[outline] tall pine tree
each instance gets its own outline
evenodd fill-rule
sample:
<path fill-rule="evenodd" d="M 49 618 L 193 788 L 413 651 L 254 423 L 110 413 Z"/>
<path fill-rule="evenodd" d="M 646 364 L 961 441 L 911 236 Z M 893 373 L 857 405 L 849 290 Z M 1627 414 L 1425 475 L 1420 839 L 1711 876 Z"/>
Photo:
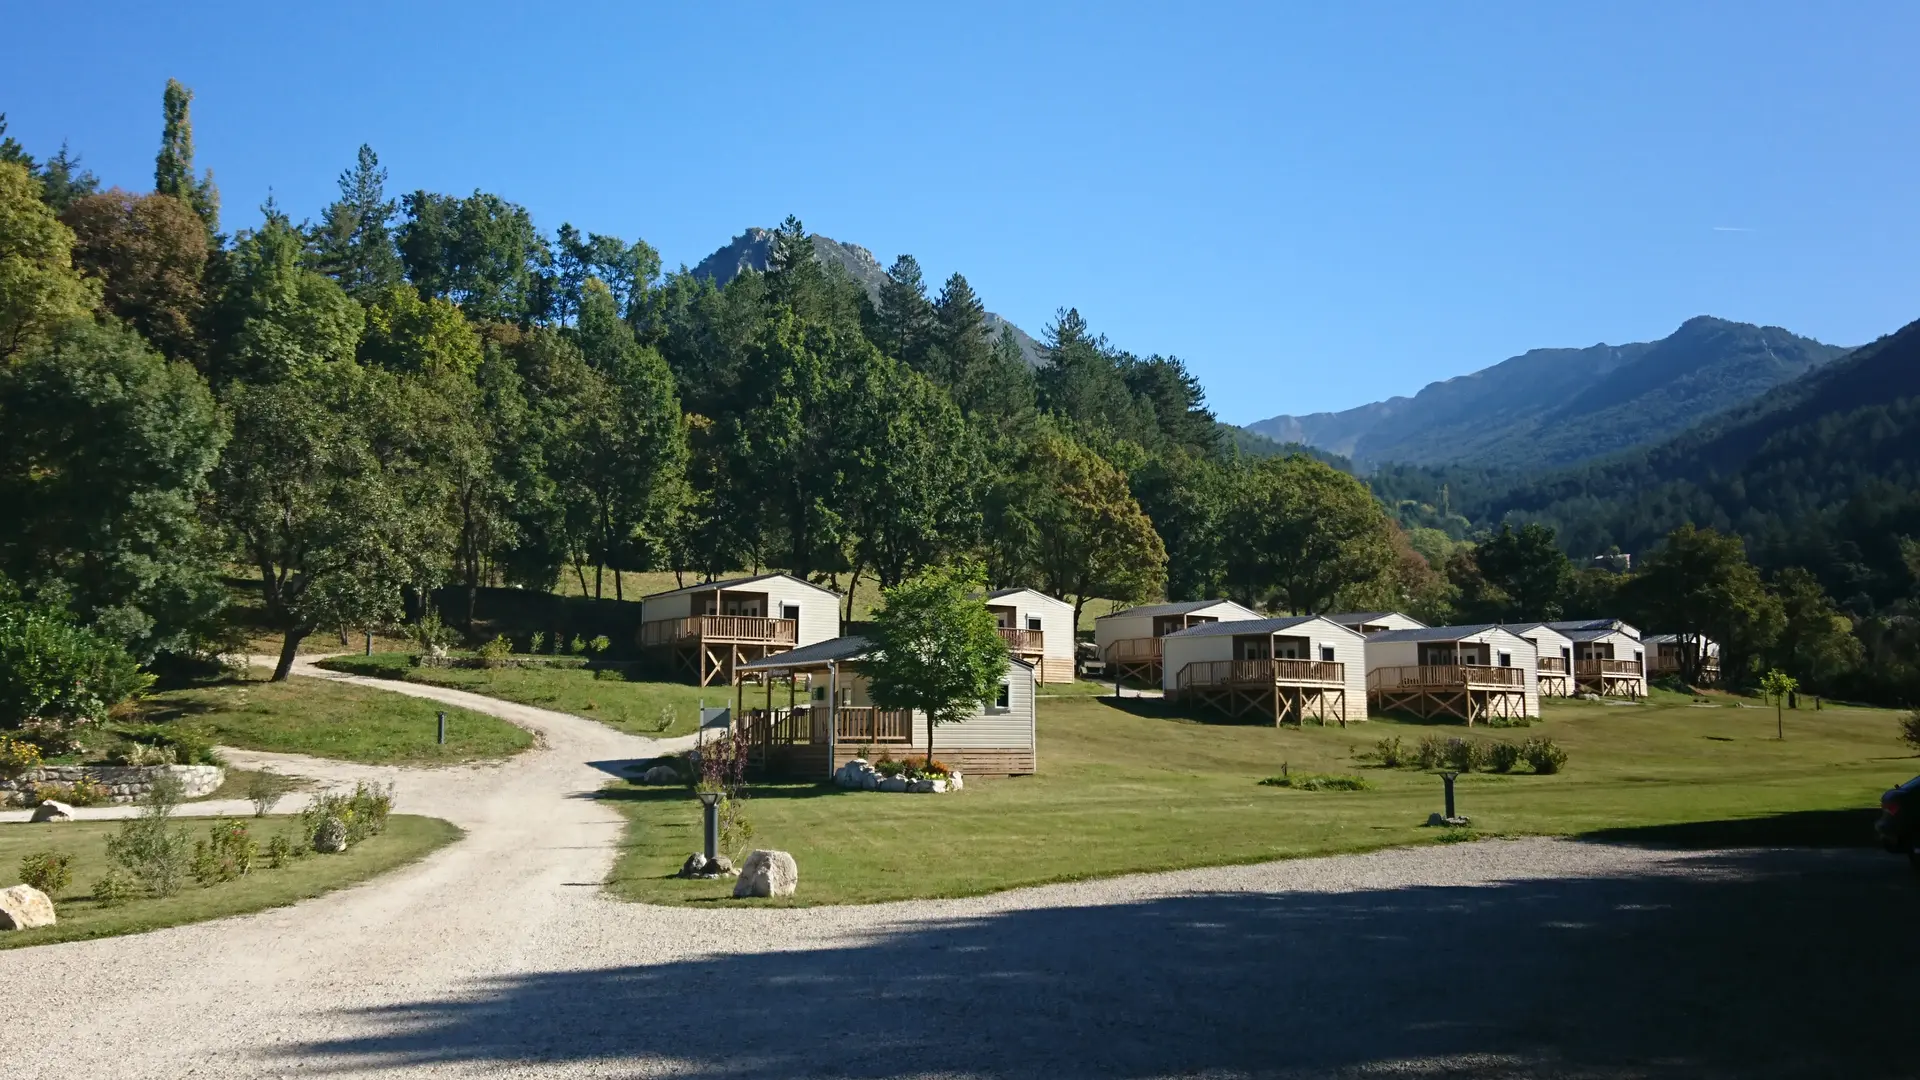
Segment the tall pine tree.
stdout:
<path fill-rule="evenodd" d="M 348 294 L 364 302 L 403 280 L 403 269 L 391 226 L 398 204 L 385 196 L 384 186 L 388 175 L 371 146 L 361 144 L 354 167 L 342 172 L 338 179 L 340 198 L 325 208 L 311 238 L 317 268 L 338 282 Z"/>
<path fill-rule="evenodd" d="M 197 178 L 194 174 L 194 148 L 190 109 L 193 92 L 176 80 L 169 79 L 163 95 L 163 137 L 155 168 L 155 192 L 179 198 L 191 207 L 204 224 L 210 240 L 218 236 L 219 196 L 210 169 Z"/>

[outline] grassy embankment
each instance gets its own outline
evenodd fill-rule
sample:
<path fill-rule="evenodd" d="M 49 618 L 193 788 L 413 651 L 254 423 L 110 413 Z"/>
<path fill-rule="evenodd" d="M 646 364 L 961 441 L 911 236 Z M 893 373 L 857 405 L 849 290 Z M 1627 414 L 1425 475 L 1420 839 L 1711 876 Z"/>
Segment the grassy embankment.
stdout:
<path fill-rule="evenodd" d="M 59 922 L 53 927 L 0 933 L 0 949 L 146 931 L 282 906 L 357 883 L 415 861 L 462 835 L 456 826 L 435 818 L 395 814 L 381 833 L 335 855 L 309 854 L 278 869 L 268 868 L 263 853 L 251 873 L 232 881 L 201 887 L 189 879 L 180 892 L 165 898 L 140 897 L 115 907 L 103 906 L 91 898 L 93 886 L 110 867 L 105 841 L 119 830 L 121 824 L 107 821 L 0 825 L 0 877 L 14 878 L 23 856 L 47 850 L 73 855 L 73 884 L 53 897 Z M 297 817 L 246 818 L 261 846 L 275 832 L 297 833 Z M 211 819 L 180 819 L 178 824 L 197 838 L 205 835 Z"/>
<path fill-rule="evenodd" d="M 1868 823 L 1879 792 L 1920 770 L 1895 737 L 1893 713 L 1844 706 L 1787 713 L 1785 742 L 1774 740 L 1774 712 L 1720 697 L 1711 709 L 1662 692 L 1648 705 L 1550 704 L 1544 721 L 1527 729 L 1493 730 L 1383 718 L 1348 728 L 1277 729 L 1161 714 L 1159 703 L 1128 700 L 1124 709 L 1081 692 L 1041 702 L 1038 776 L 971 780 L 961 794 L 935 797 L 842 792 L 820 784 L 757 787 L 749 804 L 754 846 L 790 850 L 801 865 L 800 902 L 841 903 L 973 894 L 1067 879 L 1357 851 L 1459 837 L 1423 824 L 1441 805 L 1440 778 L 1408 768 L 1386 769 L 1371 759 L 1376 742 L 1395 735 L 1410 745 L 1427 736 L 1497 739 L 1553 738 L 1571 757 L 1560 775 L 1468 774 L 1458 781 L 1459 810 L 1473 819 L 1474 835 L 1591 836 L 1699 845 L 1769 843 L 1869 844 Z M 610 886 L 622 898 L 662 903 L 723 902 L 724 886 L 671 878 L 686 854 L 699 848 L 698 806 L 685 791 L 616 785 L 605 795 L 631 822 Z M 1258 784 L 1285 763 L 1294 771 L 1362 776 L 1372 790 L 1316 793 Z"/>

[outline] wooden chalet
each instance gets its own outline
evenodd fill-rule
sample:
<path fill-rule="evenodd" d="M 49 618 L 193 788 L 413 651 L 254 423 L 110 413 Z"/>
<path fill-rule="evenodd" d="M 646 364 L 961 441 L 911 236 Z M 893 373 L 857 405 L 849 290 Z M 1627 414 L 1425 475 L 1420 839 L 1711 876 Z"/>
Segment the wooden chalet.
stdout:
<path fill-rule="evenodd" d="M 1539 693 L 1543 697 L 1569 697 L 1576 691 L 1573 676 L 1575 649 L 1573 641 L 1564 634 L 1544 623 L 1517 624 L 1509 628 L 1535 645 L 1537 656 Z"/>
<path fill-rule="evenodd" d="M 1704 685 L 1718 684 L 1720 680 L 1720 648 L 1718 643 L 1702 635 L 1657 634 L 1645 636 L 1642 640 L 1646 652 L 1647 674 L 1650 679 L 1668 676 L 1680 676 L 1686 669 L 1685 659 L 1698 657 L 1698 682 Z"/>
<path fill-rule="evenodd" d="M 1493 624 L 1381 631 L 1366 637 L 1366 689 L 1370 707 L 1381 711 L 1404 710 L 1423 718 L 1452 715 L 1468 723 L 1496 718 L 1538 717 L 1539 707 L 1535 647 L 1508 628 Z"/>
<path fill-rule="evenodd" d="M 836 593 L 785 574 L 773 573 L 694 585 L 644 597 L 638 643 L 644 651 L 661 659 L 702 686 L 729 683 L 744 663 L 834 638 L 840 633 L 839 598 Z"/>
<path fill-rule="evenodd" d="M 1095 622 L 1095 643 L 1098 654 L 1116 681 L 1129 679 L 1156 685 L 1163 681 L 1162 639 L 1170 634 L 1210 623 L 1260 619 L 1259 613 L 1230 600 L 1203 600 L 1133 607 L 1097 618 Z"/>
<path fill-rule="evenodd" d="M 1006 640 L 1010 653 L 1034 666 L 1039 681 L 1043 683 L 1072 682 L 1076 676 L 1074 610 L 1071 603 L 1031 589 L 1010 588 L 990 592 L 984 599 L 987 608 L 995 617 L 1002 637 Z"/>
<path fill-rule="evenodd" d="M 735 671 L 736 706 L 733 712 L 733 736 L 746 741 L 750 767 L 765 773 L 825 780 L 853 757 L 877 760 L 884 754 L 897 760 L 926 753 L 928 729 L 924 713 L 881 709 L 872 704 L 862 664 L 873 648 L 868 638 L 847 635 L 743 663 Z M 962 721 L 938 725 L 933 734 L 934 757 L 969 776 L 1031 774 L 1036 770 L 1035 667 L 1020 658 L 1010 658 L 996 695 Z"/>
<path fill-rule="evenodd" d="M 1646 695 L 1645 649 L 1637 629 L 1617 619 L 1551 622 L 1543 624 L 1569 639 L 1574 649 L 1574 673 L 1575 691 L 1643 699 Z"/>
<path fill-rule="evenodd" d="M 1303 616 L 1201 623 L 1158 638 L 1162 647 L 1162 687 L 1171 702 L 1217 710 L 1233 717 L 1255 716 L 1270 719 L 1277 725 L 1289 722 L 1304 724 L 1308 718 L 1342 725 L 1367 719 L 1364 667 L 1366 641 L 1360 633 L 1323 617 Z"/>
<path fill-rule="evenodd" d="M 1391 630 L 1424 629 L 1428 625 L 1402 612 L 1362 612 L 1330 614 L 1324 618 L 1354 630 L 1364 635 Z"/>

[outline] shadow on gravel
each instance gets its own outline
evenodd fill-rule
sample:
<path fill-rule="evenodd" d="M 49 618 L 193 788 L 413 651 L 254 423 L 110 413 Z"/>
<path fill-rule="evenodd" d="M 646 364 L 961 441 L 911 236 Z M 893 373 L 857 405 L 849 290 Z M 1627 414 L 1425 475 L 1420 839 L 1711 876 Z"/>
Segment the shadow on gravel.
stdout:
<path fill-rule="evenodd" d="M 1753 818 L 1604 829 L 1581 835 L 1581 839 L 1683 850 L 1713 850 L 1731 848 L 1768 847 L 1877 848 L 1873 825 L 1880 812 L 1877 807 L 1816 811 L 1800 811 Z"/>
<path fill-rule="evenodd" d="M 1920 963 L 1914 924 L 1920 897 L 1903 862 L 1847 852 L 1767 852 L 1698 857 L 1695 873 L 1315 894 L 1202 894 L 1123 905 L 1025 910 L 945 922 L 889 927 L 899 908 L 876 914 L 873 940 L 808 951 L 734 954 L 665 964 L 478 980 L 466 994 L 342 1017 L 372 1034 L 287 1048 L 305 1072 L 450 1063 L 628 1075 L 618 1059 L 663 1059 L 668 1072 L 750 1077 L 941 1075 L 1078 1077 L 1391 1075 L 1421 1077 L 1871 1077 L 1915 1074 L 1909 1012 L 1901 987 Z M 757 919 L 727 921 L 746 948 Z"/>

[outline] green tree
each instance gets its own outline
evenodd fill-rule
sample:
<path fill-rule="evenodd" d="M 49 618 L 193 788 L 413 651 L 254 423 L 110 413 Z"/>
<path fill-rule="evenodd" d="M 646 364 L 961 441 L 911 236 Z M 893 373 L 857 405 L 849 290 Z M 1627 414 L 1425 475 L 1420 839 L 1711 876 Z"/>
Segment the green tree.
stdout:
<path fill-rule="evenodd" d="M 920 569 L 970 550 L 979 538 L 981 486 L 985 469 L 977 441 L 950 400 L 931 380 L 892 360 L 882 360 L 860 373 L 847 398 L 853 425 L 847 494 L 848 524 L 854 536 L 856 581 L 860 568 L 872 568 L 883 588 L 895 586 Z"/>
<path fill-rule="evenodd" d="M 216 247 L 219 228 L 219 195 L 210 169 L 195 177 L 194 148 L 190 109 L 193 92 L 176 80 L 169 79 L 163 94 L 163 136 L 155 167 L 155 193 L 175 197 L 191 208 L 203 224 L 211 247 Z"/>
<path fill-rule="evenodd" d="M 560 226 L 553 249 L 554 270 L 545 315 L 562 324 L 571 324 L 580 314 L 583 294 L 589 280 L 597 280 L 613 297 L 621 316 L 631 318 L 638 314 L 634 306 L 659 275 L 661 262 L 657 251 L 643 241 L 628 244 L 620 238 L 593 233 L 583 234 L 569 223 Z"/>
<path fill-rule="evenodd" d="M 863 664 L 873 702 L 882 709 L 919 710 L 928 720 L 927 758 L 934 760 L 934 731 L 943 724 L 961 721 L 995 699 L 1001 680 L 1006 676 L 1008 652 L 994 618 L 980 598 L 986 584 L 977 567 L 937 567 L 885 591 L 881 607 L 875 611 L 869 635 L 875 650 Z"/>
<path fill-rule="evenodd" d="M 1167 548 L 1167 598 L 1178 601 L 1214 598 L 1224 594 L 1223 528 L 1233 484 L 1230 470 L 1218 462 L 1177 448 L 1149 460 L 1132 475 L 1130 488 Z"/>
<path fill-rule="evenodd" d="M 1537 523 L 1528 523 L 1516 532 L 1509 523 L 1502 523 L 1500 531 L 1477 546 L 1473 559 L 1483 576 L 1507 598 L 1506 606 L 1495 615 L 1501 621 L 1554 620 L 1562 615 L 1573 572 L 1571 563 L 1557 545 L 1554 530 Z"/>
<path fill-rule="evenodd" d="M 310 237 L 315 267 L 336 281 L 349 295 L 364 302 L 383 295 L 403 281 L 403 269 L 391 225 L 398 206 L 384 194 L 387 172 L 370 146 L 361 144 L 354 167 L 341 173 L 337 181 L 340 197 L 324 209 Z"/>
<path fill-rule="evenodd" d="M 180 199 L 158 194 L 139 196 L 117 189 L 79 199 L 61 217 L 76 235 L 72 258 L 75 267 L 102 284 L 105 309 L 134 327 L 142 336 L 170 359 L 192 361 L 200 357 L 200 320 L 203 307 L 203 281 L 208 261 L 207 235 L 200 219 Z"/>
<path fill-rule="evenodd" d="M 934 339 L 936 311 L 929 299 L 921 268 L 912 254 L 903 254 L 897 258 L 887 272 L 887 281 L 880 286 L 876 300 L 873 324 L 867 336 L 882 353 L 920 372 L 928 371 L 928 354 Z"/>
<path fill-rule="evenodd" d="M 365 311 L 332 280 L 302 265 L 303 239 L 285 216 L 269 202 L 261 230 L 242 236 L 225 262 L 226 282 L 209 316 L 213 328 L 209 369 L 216 386 L 232 380 L 266 382 L 309 375 L 326 365 L 352 361 L 366 323 Z"/>
<path fill-rule="evenodd" d="M 481 338 L 456 305 L 439 298 L 422 299 L 417 292 L 403 284 L 394 284 L 375 296 L 367 310 L 365 333 L 358 350 L 362 362 L 396 372 L 471 378 L 480 366 L 482 351 Z"/>
<path fill-rule="evenodd" d="M 258 572 L 268 624 L 284 636 L 273 679 L 285 680 L 302 639 L 321 628 L 387 625 L 400 620 L 403 589 L 425 592 L 437 580 L 451 547 L 441 478 L 426 473 L 414 420 L 393 376 L 346 362 L 318 368 L 305 378 L 262 385 L 237 384 L 229 391 L 234 437 L 216 472 L 214 514 L 235 555 Z"/>
<path fill-rule="evenodd" d="M 1003 480 L 990 511 L 990 542 L 995 549 L 993 575 L 997 582 L 1031 582 L 1042 591 L 1073 601 L 1076 627 L 1085 603 L 1094 596 L 1134 603 L 1159 594 L 1166 583 L 1166 547 L 1130 491 L 1124 473 L 1065 434 L 1049 430 L 1038 433 Z"/>
<path fill-rule="evenodd" d="M 135 660 L 111 638 L 76 624 L 67 612 L 55 606 L 24 603 L 9 582 L 0 577 L 0 731 L 18 733 L 49 755 L 70 752 L 80 729 L 103 722 L 111 709 L 150 686 L 151 678 L 141 673 Z"/>
<path fill-rule="evenodd" d="M 551 257 L 527 210 L 495 195 L 477 192 L 465 199 L 417 190 L 402 199 L 405 220 L 399 230 L 399 248 L 408 279 L 424 296 L 450 300 L 474 321 L 523 322 L 536 316 L 540 300 L 538 273 Z"/>
<path fill-rule="evenodd" d="M 1839 610 L 1811 572 L 1801 567 L 1787 567 L 1775 575 L 1771 588 L 1780 601 L 1783 617 L 1780 635 L 1771 652 L 1779 667 L 1798 673 L 1816 688 L 1829 687 L 1859 666 L 1863 659 L 1862 645 L 1854 632 L 1852 620 Z"/>
<path fill-rule="evenodd" d="M 1784 740 L 1783 710 L 1786 697 L 1798 689 L 1798 680 L 1776 668 L 1768 671 L 1760 680 L 1760 687 L 1763 693 L 1773 699 L 1776 706 L 1777 738 Z"/>
<path fill-rule="evenodd" d="M 83 619 L 148 659 L 159 650 L 183 651 L 195 646 L 223 599 L 216 558 L 206 543 L 198 513 L 227 433 L 205 383 L 191 367 L 161 360 L 125 327 L 81 321 L 64 326 L 54 340 L 0 373 L 0 504 L 7 508 L 8 528 L 0 531 L 0 570 L 38 594 L 61 597 Z"/>
<path fill-rule="evenodd" d="M 1226 578 L 1230 591 L 1244 603 L 1259 605 L 1271 598 L 1289 612 L 1318 615 L 1331 610 L 1344 592 L 1374 590 L 1394 573 L 1397 559 L 1390 520 L 1364 484 L 1350 476 L 1302 454 L 1262 460 L 1235 478 L 1236 490 L 1225 528 Z"/>
<path fill-rule="evenodd" d="M 64 142 L 59 150 L 42 165 L 39 171 L 43 201 L 57 213 L 63 214 L 81 199 L 96 194 L 99 189 L 99 180 L 91 171 L 82 167 L 80 157 L 72 153 Z"/>
<path fill-rule="evenodd" d="M 1671 532 L 1662 546 L 1643 562 L 1644 569 L 1622 588 L 1622 598 L 1645 623 L 1682 636 L 1682 677 L 1689 684 L 1699 682 L 1702 638 L 1721 643 L 1723 677 L 1736 682 L 1749 672 L 1750 664 L 1777 640 L 1784 618 L 1779 601 L 1767 592 L 1740 539 L 1688 524 Z"/>
<path fill-rule="evenodd" d="M 85 281 L 72 265 L 73 234 L 40 199 L 40 186 L 23 165 L 0 162 L 0 364 L 12 359 L 30 346 L 45 339 L 60 323 L 85 316 L 98 303 L 98 287 Z"/>

